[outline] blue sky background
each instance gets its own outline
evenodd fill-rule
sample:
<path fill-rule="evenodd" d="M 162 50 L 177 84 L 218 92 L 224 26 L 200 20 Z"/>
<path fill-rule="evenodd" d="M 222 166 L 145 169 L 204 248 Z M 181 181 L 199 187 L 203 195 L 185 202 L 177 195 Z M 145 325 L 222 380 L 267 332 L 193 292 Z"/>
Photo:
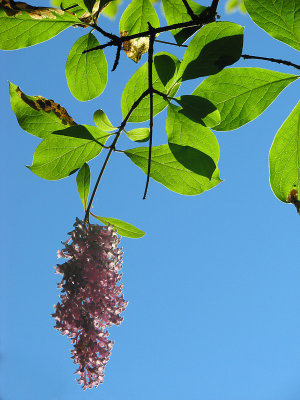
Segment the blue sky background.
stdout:
<path fill-rule="evenodd" d="M 53 329 L 52 305 L 58 302 L 57 277 L 54 273 L 57 249 L 61 248 L 60 241 L 66 239 L 76 216 L 83 217 L 83 210 L 76 188 L 75 175 L 61 181 L 51 182 L 42 180 L 25 168 L 31 161 L 39 139 L 21 130 L 10 107 L 7 80 L 18 84 L 25 93 L 53 99 L 67 108 L 70 115 L 79 123 L 93 124 L 92 117 L 96 109 L 103 108 L 113 123 L 118 125 L 121 120 L 120 98 L 123 88 L 137 66 L 123 54 L 117 71 L 109 74 L 108 86 L 103 94 L 93 101 L 82 103 L 74 99 L 68 90 L 64 69 L 68 53 L 76 39 L 87 32 L 71 28 L 46 43 L 13 52 L 0 51 L 1 180 L 2 186 L 1 207 L 2 211 L 1 248 L 1 359 L 1 400 L 151 400 L 298 400 L 300 395 L 300 271 L 298 257 L 300 219 L 293 206 L 283 204 L 275 198 L 269 186 L 268 152 L 276 132 L 298 101 L 299 89 L 298 83 L 291 84 L 259 118 L 236 131 L 216 133 L 221 148 L 220 169 L 223 182 L 214 189 L 197 197 L 185 197 L 172 192 L 151 180 L 147 201 L 142 200 L 146 176 L 122 154 L 115 154 L 106 172 L 92 210 L 99 215 L 119 218 L 132 223 L 148 233 L 142 240 L 123 239 L 124 255 L 123 278 L 125 297 L 129 301 L 122 326 L 111 329 L 111 337 L 115 342 L 103 385 L 98 388 L 84 392 L 75 381 L 75 366 L 70 358 L 70 341 Z M 271 38 L 254 24 L 246 14 L 225 15 L 225 1 L 220 1 L 219 13 L 222 18 L 245 26 L 244 53 L 297 61 L 297 51 Z M 294 69 L 272 63 L 240 60 L 235 66 L 256 66 L 289 73 L 298 73 Z M 155 118 L 155 145 L 166 142 L 165 123 L 166 111 Z M 107 30 L 117 33 L 117 25 L 102 16 L 98 22 Z M 200 83 L 199 79 L 181 86 L 180 94 L 188 94 Z M 90 162 L 94 183 L 101 164 L 101 157 Z M 105 53 L 111 70 L 114 51 L 109 47 Z M 174 47 L 156 44 L 155 51 L 173 51 Z M 120 141 L 120 148 L 136 147 L 126 138 Z M 183 49 L 175 49 L 175 53 L 182 59 Z M 170 40 L 171 34 L 163 34 L 159 39 Z M 31 1 L 32 5 L 43 5 L 37 1 Z"/>

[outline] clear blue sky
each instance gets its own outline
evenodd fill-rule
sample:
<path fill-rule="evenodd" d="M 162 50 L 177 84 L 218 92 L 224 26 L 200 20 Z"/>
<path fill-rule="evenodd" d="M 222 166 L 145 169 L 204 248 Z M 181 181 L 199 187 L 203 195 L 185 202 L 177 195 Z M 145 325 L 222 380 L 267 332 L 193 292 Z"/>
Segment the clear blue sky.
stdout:
<path fill-rule="evenodd" d="M 123 239 L 124 255 L 123 278 L 125 297 L 129 301 L 122 326 L 110 330 L 115 343 L 103 386 L 84 392 L 75 381 L 75 366 L 70 358 L 70 341 L 53 329 L 52 307 L 58 300 L 57 277 L 53 267 L 56 263 L 56 251 L 61 248 L 60 241 L 66 239 L 76 216 L 83 217 L 83 211 L 76 189 L 75 175 L 57 182 L 43 181 L 24 167 L 31 163 L 33 152 L 40 140 L 21 130 L 10 107 L 7 80 L 19 85 L 25 93 L 50 98 L 63 105 L 77 122 L 91 124 L 94 110 L 102 107 L 114 125 L 121 122 L 120 97 L 127 80 L 138 67 L 123 54 L 117 71 L 109 74 L 109 83 L 104 93 L 97 99 L 84 103 L 76 101 L 68 90 L 64 69 L 68 52 L 75 40 L 87 31 L 71 28 L 48 42 L 13 52 L 0 52 L 1 147 L 2 225 L 1 229 L 2 265 L 0 296 L 1 304 L 1 383 L 0 400 L 170 400 L 298 400 L 300 395 L 300 268 L 298 257 L 300 219 L 293 206 L 283 204 L 274 197 L 269 186 L 268 153 L 275 134 L 298 100 L 299 86 L 292 83 L 259 118 L 236 131 L 216 133 L 221 149 L 220 169 L 223 182 L 214 189 L 197 197 L 185 197 L 174 193 L 151 180 L 147 201 L 142 200 L 146 176 L 122 154 L 115 154 L 105 175 L 94 205 L 94 212 L 104 216 L 119 218 L 134 224 L 148 233 L 142 240 Z M 222 18 L 245 26 L 244 53 L 281 58 L 296 62 L 297 51 L 273 39 L 255 25 L 248 16 L 224 14 L 225 1 L 221 1 L 219 11 Z M 235 66 L 257 66 L 295 74 L 294 69 L 265 62 L 241 61 Z M 166 142 L 164 111 L 155 120 L 155 144 Z M 184 85 L 179 93 L 188 94 L 200 83 L 196 80 Z M 109 31 L 117 32 L 117 26 L 101 16 L 100 23 Z M 91 162 L 94 183 L 101 164 L 101 158 Z M 124 149 L 135 146 L 124 137 L 119 146 Z M 108 49 L 106 54 L 111 69 L 114 51 Z M 168 46 L 156 44 L 156 51 L 168 50 Z M 182 49 L 175 52 L 182 58 Z M 171 39 L 166 33 L 161 39 Z"/>

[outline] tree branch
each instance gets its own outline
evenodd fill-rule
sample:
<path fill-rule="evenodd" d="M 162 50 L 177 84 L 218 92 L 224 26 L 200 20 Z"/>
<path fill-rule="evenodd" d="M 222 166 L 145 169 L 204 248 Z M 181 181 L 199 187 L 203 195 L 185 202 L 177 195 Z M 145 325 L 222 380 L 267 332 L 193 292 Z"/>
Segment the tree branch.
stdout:
<path fill-rule="evenodd" d="M 149 144 L 148 167 L 147 176 L 145 189 L 143 199 L 145 200 L 146 198 L 149 184 L 151 167 L 152 144 L 153 130 L 153 52 L 155 37 L 155 30 L 148 21 L 150 35 L 148 55 L 148 86 L 150 102 L 150 117 Z"/>
<path fill-rule="evenodd" d="M 289 61 L 278 59 L 265 57 L 255 56 L 245 54 L 240 56 L 245 59 L 256 59 L 268 61 L 280 64 L 285 64 L 283 65 L 291 66 L 295 68 L 300 70 L 300 65 L 295 64 Z"/>
<path fill-rule="evenodd" d="M 197 21 L 189 21 L 156 28 L 153 28 L 155 35 L 177 29 L 191 27 L 197 27 L 201 28 L 202 26 L 211 22 L 215 21 L 215 13 L 211 12 L 209 7 L 199 16 L 197 16 Z M 95 24 L 93 24 L 90 26 L 97 30 L 101 29 L 101 33 L 105 32 L 107 37 L 111 36 L 111 41 L 106 43 L 87 50 L 83 51 L 83 54 L 88 52 L 93 51 L 100 49 L 104 49 L 105 47 L 112 46 L 117 46 L 133 39 L 150 36 L 150 32 L 149 30 L 135 34 L 126 36 L 119 37 L 106 32 L 101 28 Z"/>
<path fill-rule="evenodd" d="M 119 63 L 120 56 L 121 52 L 122 46 L 120 43 L 117 48 L 117 50 L 114 64 L 112 70 L 112 72 L 115 71 Z"/>

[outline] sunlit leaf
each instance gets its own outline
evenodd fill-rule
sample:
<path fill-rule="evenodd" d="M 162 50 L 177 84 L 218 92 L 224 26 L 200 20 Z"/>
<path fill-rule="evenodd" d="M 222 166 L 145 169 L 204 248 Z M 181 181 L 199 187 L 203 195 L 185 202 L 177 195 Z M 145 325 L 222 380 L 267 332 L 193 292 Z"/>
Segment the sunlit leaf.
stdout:
<path fill-rule="evenodd" d="M 202 28 L 191 41 L 184 55 L 178 75 L 183 81 L 209 75 L 215 74 L 220 71 L 225 67 L 234 63 L 239 60 L 242 52 L 243 42 L 243 33 L 244 29 L 242 26 L 229 22 L 215 22 L 207 25 Z"/>
<path fill-rule="evenodd" d="M 18 2 L 16 3 L 11 0 L 2 0 L 0 3 L 0 49 L 7 50 L 11 50 L 31 46 L 50 39 L 67 28 L 80 22 L 80 20 L 74 15 L 56 8 L 40 7 L 34 7 L 24 3 Z"/>
<path fill-rule="evenodd" d="M 122 14 L 119 25 L 121 36 L 125 36 L 143 32 L 149 30 L 148 23 L 150 23 L 155 28 L 159 27 L 159 19 L 154 8 L 149 0 L 132 0 Z M 128 57 L 132 59 L 136 62 L 140 61 L 141 56 L 148 51 L 149 43 L 149 38 L 145 37 L 146 38 L 137 38 L 123 43 L 124 50 Z"/>
<path fill-rule="evenodd" d="M 174 144 L 157 146 L 152 148 L 151 174 L 151 178 L 159 182 L 169 189 L 175 192 L 186 195 L 196 195 L 212 188 L 221 182 L 218 169 L 212 159 L 204 153 L 187 146 L 182 146 Z M 148 169 L 148 157 L 149 151 L 147 147 L 141 147 L 128 150 L 125 153 L 131 160 L 135 164 L 146 174 Z"/>
<path fill-rule="evenodd" d="M 9 88 L 11 99 L 11 107 L 17 118 L 19 124 L 25 131 L 41 138 L 45 138 L 54 131 L 66 129 L 68 127 L 76 125 L 72 117 L 70 117 L 65 108 L 56 103 L 52 100 L 46 99 L 41 96 L 29 96 L 22 92 L 20 88 L 12 83 L 9 83 Z"/>
<path fill-rule="evenodd" d="M 57 180 L 66 177 L 77 169 L 82 167 L 84 163 L 96 157 L 101 151 L 107 139 L 109 134 L 92 126 L 78 125 L 56 132 L 49 136 L 40 143 L 35 152 L 32 165 L 28 167 L 32 172 L 41 177 L 48 180 Z"/>
<path fill-rule="evenodd" d="M 112 125 L 110 121 L 106 115 L 103 110 L 100 109 L 95 112 L 93 117 L 94 119 L 95 125 L 102 130 L 108 132 L 118 129 Z"/>
<path fill-rule="evenodd" d="M 76 179 L 77 187 L 79 195 L 84 207 L 85 212 L 87 208 L 87 203 L 89 194 L 90 186 L 90 169 L 87 163 L 85 163 L 80 169 L 77 175 Z"/>
<path fill-rule="evenodd" d="M 187 12 L 182 0 L 162 0 L 163 9 L 167 21 L 169 25 L 186 22 L 191 20 L 191 18 Z M 182 44 L 200 28 L 196 27 L 188 27 L 190 28 L 178 29 L 172 30 L 171 32 L 175 39 L 178 44 Z M 192 0 L 187 1 L 195 15 L 200 15 L 207 8 L 197 3 Z"/>
<path fill-rule="evenodd" d="M 179 112 L 193 121 L 203 125 L 207 127 L 212 127 L 218 125 L 221 121 L 220 113 L 219 112 L 215 105 L 208 100 L 199 96 L 191 95 L 184 95 L 180 97 L 174 99 L 182 108 Z"/>
<path fill-rule="evenodd" d="M 102 14 L 111 19 L 114 19 L 118 13 L 119 7 L 122 3 L 122 0 L 113 0 L 107 5 L 105 7 L 102 12 Z"/>
<path fill-rule="evenodd" d="M 274 38 L 281 41 L 298 50 L 300 50 L 300 5 L 299 0 L 245 0 L 245 5 L 248 12 L 253 21 L 261 28 Z"/>
<path fill-rule="evenodd" d="M 67 60 L 66 67 L 66 75 L 69 88 L 74 97 L 78 100 L 85 101 L 93 99 L 100 95 L 104 91 L 107 81 L 108 72 L 106 59 L 103 50 L 92 51 L 83 54 L 83 51 L 90 49 L 99 45 L 98 41 L 92 33 L 90 33 L 78 39 L 72 47 Z"/>
<path fill-rule="evenodd" d="M 294 203 L 298 210 L 300 205 L 298 194 L 300 193 L 300 101 L 298 103 L 292 112 L 285 121 L 277 133 L 273 142 L 269 155 L 270 181 L 271 187 L 277 198 L 284 202 L 289 202 Z"/>
<path fill-rule="evenodd" d="M 182 146 L 188 146 L 200 151 L 210 157 L 217 166 L 220 151 L 218 142 L 215 136 L 211 131 L 211 130 L 198 123 L 193 121 L 185 116 L 182 112 L 182 108 L 169 104 L 166 124 L 166 130 L 169 143 L 176 144 Z"/>
<path fill-rule="evenodd" d="M 224 70 L 217 74 L 209 77 L 204 80 L 192 94 L 206 98 L 214 104 L 219 110 L 221 117 L 221 123 L 214 128 L 214 130 L 223 131 L 236 129 L 258 117 L 276 98 L 284 88 L 297 79 L 299 76 L 258 68 L 230 68 Z"/>
<path fill-rule="evenodd" d="M 128 223 L 118 219 L 114 218 L 109 218 L 97 216 L 93 214 L 92 213 L 93 216 L 104 224 L 108 226 L 108 225 L 112 225 L 119 235 L 122 236 L 132 238 L 140 238 L 144 236 L 145 232 Z"/>
<path fill-rule="evenodd" d="M 175 95 L 179 88 L 180 84 L 176 83 L 177 73 L 180 63 L 178 59 L 174 55 L 164 52 L 155 54 L 154 58 L 153 69 L 153 86 L 155 89 L 164 93 L 171 97 Z M 125 117 L 134 103 L 148 87 L 148 63 L 146 63 L 137 70 L 127 83 L 122 95 L 121 102 L 123 117 Z M 130 122 L 142 122 L 149 119 L 149 96 L 146 96 L 140 103 L 138 107 L 134 110 L 129 119 Z M 160 96 L 154 93 L 153 100 L 154 107 L 153 110 L 155 115 L 163 110 L 169 104 Z"/>
<path fill-rule="evenodd" d="M 150 136 L 149 129 L 150 128 L 138 128 L 128 131 L 125 132 L 128 138 L 133 141 L 138 142 L 145 142 L 149 140 L 149 134 Z"/>

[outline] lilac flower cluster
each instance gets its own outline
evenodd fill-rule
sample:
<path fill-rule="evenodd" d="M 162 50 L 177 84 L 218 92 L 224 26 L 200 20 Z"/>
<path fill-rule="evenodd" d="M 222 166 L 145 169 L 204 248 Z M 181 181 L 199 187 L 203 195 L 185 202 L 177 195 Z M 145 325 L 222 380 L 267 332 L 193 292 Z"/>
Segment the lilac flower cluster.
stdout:
<path fill-rule="evenodd" d="M 62 289 L 61 300 L 55 307 L 54 317 L 56 321 L 55 328 L 71 338 L 74 348 L 71 352 L 74 363 L 79 365 L 77 372 L 80 377 L 77 382 L 83 385 L 84 390 L 88 388 L 96 387 L 103 382 L 105 367 L 109 359 L 113 344 L 108 338 L 108 333 L 105 329 L 113 325 L 119 325 L 123 319 L 120 315 L 125 309 L 127 304 L 122 294 L 122 285 L 118 285 L 122 275 L 120 272 L 122 267 L 122 249 L 118 247 L 120 239 L 111 226 L 107 227 L 89 224 L 85 225 L 77 217 L 73 232 L 68 233 L 72 236 L 64 244 L 65 248 L 58 252 L 58 258 L 63 257 L 68 260 L 56 266 L 56 272 L 63 275 L 62 282 L 57 286 Z"/>

